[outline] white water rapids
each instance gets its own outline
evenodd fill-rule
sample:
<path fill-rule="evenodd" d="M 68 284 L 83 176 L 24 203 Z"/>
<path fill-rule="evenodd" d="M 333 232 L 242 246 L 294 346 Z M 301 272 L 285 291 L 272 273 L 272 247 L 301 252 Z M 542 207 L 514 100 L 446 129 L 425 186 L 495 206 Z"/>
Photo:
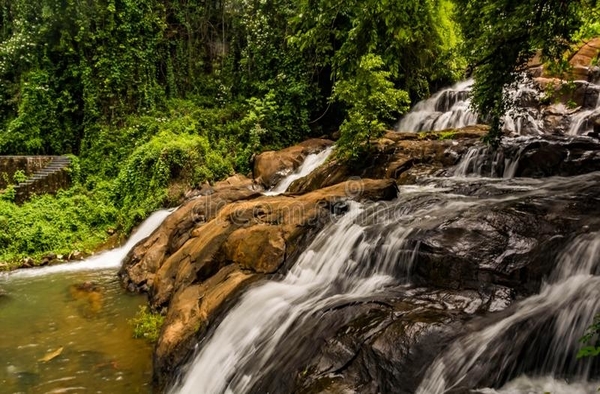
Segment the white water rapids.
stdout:
<path fill-rule="evenodd" d="M 267 281 L 247 291 L 206 339 L 201 342 L 192 363 L 185 370 L 177 384 L 169 390 L 170 394 L 215 393 L 241 394 L 256 391 L 256 385 L 271 372 L 284 365 L 297 346 L 311 340 L 302 336 L 301 328 L 312 324 L 321 311 L 352 300 L 358 301 L 400 286 L 410 286 L 410 271 L 417 252 L 407 247 L 406 238 L 414 231 L 437 226 L 443 218 L 460 217 L 470 210 L 500 205 L 512 200 L 552 194 L 553 187 L 563 188 L 571 182 L 567 177 L 544 180 L 496 180 L 495 188 L 515 191 L 500 197 L 476 198 L 455 195 L 435 185 L 402 187 L 398 200 L 387 204 L 349 204 L 349 211 L 323 230 L 280 280 Z M 577 363 L 572 359 L 579 346 L 578 340 L 600 308 L 600 277 L 594 276 L 600 264 L 600 233 L 591 233 L 577 238 L 557 259 L 557 267 L 540 293 L 517 304 L 512 314 L 455 343 L 431 367 L 418 394 L 441 394 L 460 387 L 462 376 L 475 376 L 520 370 L 518 355 L 530 340 L 535 345 L 535 333 L 541 330 L 549 332 L 547 348 L 553 353 L 530 350 L 533 357 L 541 357 L 539 364 L 533 364 L 530 369 L 543 375 L 532 377 L 522 376 L 496 392 L 502 394 L 523 394 L 536 391 L 543 387 L 566 388 L 551 394 L 583 393 L 592 383 L 586 382 L 589 363 Z M 552 375 L 552 371 L 564 372 L 577 376 L 577 381 L 568 383 Z M 505 355 L 506 359 L 481 371 L 481 362 Z M 439 183 L 448 185 L 467 181 L 451 178 Z M 525 330 L 515 341 L 515 331 Z M 490 388 L 480 393 L 497 393 Z"/>
<path fill-rule="evenodd" d="M 282 280 L 268 282 L 247 292 L 221 323 L 208 343 L 202 347 L 181 386 L 173 389 L 171 393 L 191 394 L 202 393 L 246 393 L 268 367 L 267 363 L 283 336 L 296 325 L 300 324 L 310 314 L 342 300 L 360 299 L 373 293 L 392 283 L 393 279 L 390 275 L 401 251 L 397 248 L 407 230 L 399 226 L 390 237 L 390 242 L 384 245 L 384 255 L 377 266 L 367 270 L 361 264 L 373 250 L 374 245 L 364 241 L 364 228 L 356 223 L 357 218 L 365 213 L 365 207 L 352 203 L 349 211 L 337 222 L 321 233 Z M 241 370 L 245 371 L 244 375 L 238 374 Z"/>

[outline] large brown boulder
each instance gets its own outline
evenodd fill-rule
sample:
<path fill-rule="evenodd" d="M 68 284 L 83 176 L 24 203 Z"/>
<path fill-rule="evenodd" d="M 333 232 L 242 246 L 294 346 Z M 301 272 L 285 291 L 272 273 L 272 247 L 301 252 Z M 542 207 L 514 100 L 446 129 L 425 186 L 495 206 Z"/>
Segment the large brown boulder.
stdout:
<path fill-rule="evenodd" d="M 299 167 L 305 159 L 307 155 L 318 152 L 333 144 L 333 141 L 322 139 L 310 139 L 299 144 L 279 151 L 270 151 L 264 152 L 257 156 L 254 161 L 253 174 L 256 182 L 268 189 L 277 184 L 285 176 Z"/>
<path fill-rule="evenodd" d="M 255 189 L 251 180 L 239 176 L 230 178 L 217 184 L 213 187 L 208 187 L 202 190 L 203 195 L 197 196 L 184 204 L 168 217 L 157 230 L 149 237 L 132 249 L 126 259 L 126 263 L 121 269 L 120 274 L 124 286 L 131 291 L 146 291 L 153 287 L 154 276 L 166 258 L 182 247 L 192 236 L 192 231 L 200 225 L 213 219 L 222 208 L 231 202 L 254 198 L 261 196 L 260 191 Z"/>
<path fill-rule="evenodd" d="M 246 187 L 225 187 L 190 201 L 172 214 L 158 230 L 129 254 L 120 273 L 123 283 L 130 288 L 149 291 L 150 306 L 157 311 L 167 311 L 164 325 L 155 352 L 155 372 L 160 384 L 173 375 L 174 369 L 182 363 L 198 337 L 204 333 L 221 310 L 226 307 L 247 284 L 268 274 L 274 273 L 292 259 L 333 214 L 344 209 L 344 200 L 390 200 L 397 196 L 397 188 L 394 180 L 373 180 L 365 179 L 360 182 L 360 190 L 354 190 L 349 181 L 300 196 L 257 196 L 256 192 Z"/>

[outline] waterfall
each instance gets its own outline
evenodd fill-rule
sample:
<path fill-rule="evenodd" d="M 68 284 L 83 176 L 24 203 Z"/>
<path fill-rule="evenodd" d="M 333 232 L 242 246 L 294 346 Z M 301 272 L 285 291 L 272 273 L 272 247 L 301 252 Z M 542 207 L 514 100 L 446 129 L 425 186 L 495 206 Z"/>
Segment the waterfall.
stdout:
<path fill-rule="evenodd" d="M 512 393 L 511 388 L 534 384 L 550 386 L 552 394 L 571 394 L 578 390 L 556 379 L 564 375 L 575 376 L 585 390 L 595 386 L 588 382 L 592 360 L 576 360 L 575 356 L 580 346 L 579 340 L 600 309 L 600 277 L 595 275 L 600 273 L 600 232 L 580 236 L 559 256 L 555 270 L 539 294 L 526 299 L 513 306 L 513 313 L 495 323 L 456 341 L 434 363 L 428 370 L 418 390 L 417 394 L 438 394 L 464 390 L 474 387 L 481 388 L 481 384 L 495 386 L 503 384 L 505 379 L 518 378 L 509 382 L 498 393 Z M 537 377 L 533 384 L 527 373 L 534 373 Z M 483 388 L 481 393 L 496 393 L 491 389 Z"/>
<path fill-rule="evenodd" d="M 313 336 L 326 312 L 342 305 L 372 299 L 390 292 L 408 293 L 412 287 L 411 274 L 420 246 L 415 237 L 422 230 L 435 229 L 457 218 L 466 217 L 472 212 L 492 212 L 510 202 L 526 201 L 543 196 L 568 196 L 574 186 L 594 181 L 598 177 L 583 177 L 576 180 L 565 178 L 485 181 L 496 192 L 471 197 L 455 192 L 463 181 L 455 178 L 431 178 L 427 184 L 401 187 L 397 200 L 386 203 L 348 203 L 348 210 L 325 227 L 285 273 L 257 284 L 246 291 L 236 303 L 197 346 L 196 352 L 169 393 L 241 394 L 256 391 L 275 374 L 287 376 L 287 371 L 314 351 Z M 538 294 L 517 302 L 506 311 L 492 314 L 472 325 L 465 326 L 466 335 L 450 344 L 429 368 L 418 390 L 419 394 L 453 393 L 479 389 L 481 393 L 496 393 L 496 389 L 506 384 L 498 393 L 512 393 L 511 387 L 531 385 L 565 388 L 552 394 L 566 394 L 590 388 L 588 380 L 592 360 L 582 362 L 573 359 L 579 347 L 578 341 L 600 308 L 600 267 L 600 232 L 593 232 L 577 236 L 556 259 L 555 268 Z M 566 384 L 562 376 L 575 376 L 578 382 Z"/>
<path fill-rule="evenodd" d="M 181 386 L 172 389 L 170 393 L 245 393 L 270 368 L 276 367 L 270 361 L 276 347 L 284 337 L 291 338 L 290 331 L 312 314 L 337 303 L 369 296 L 394 282 L 393 275 L 398 269 L 397 260 L 405 261 L 401 276 L 407 277 L 413 255 L 400 247 L 409 230 L 401 226 L 394 226 L 386 232 L 384 227 L 380 233 L 369 233 L 365 225 L 360 224 L 361 220 L 372 220 L 373 212 L 383 213 L 351 202 L 348 212 L 320 234 L 298 260 L 291 270 L 279 281 L 271 281 L 248 291 L 229 313 L 197 355 Z M 380 257 L 372 264 L 365 264 L 374 253 Z"/>
<path fill-rule="evenodd" d="M 271 371 L 280 371 L 293 364 L 296 354 L 302 354 L 311 344 L 309 333 L 322 312 L 341 304 L 368 299 L 395 288 L 410 286 L 411 267 L 417 255 L 418 244 L 407 242 L 407 236 L 420 229 L 434 228 L 449 217 L 460 217 L 466 210 L 503 204 L 510 200 L 522 198 L 525 194 L 538 195 L 549 192 L 540 187 L 516 189 L 525 193 L 485 198 L 471 198 L 444 192 L 449 189 L 427 185 L 403 187 L 397 200 L 389 203 L 367 204 L 361 205 L 350 201 L 348 213 L 338 218 L 321 232 L 285 275 L 280 279 L 265 282 L 248 290 L 222 320 L 199 345 L 197 352 L 177 383 L 170 389 L 169 394 L 215 393 L 250 393 Z"/>
<path fill-rule="evenodd" d="M 459 128 L 477 124 L 478 119 L 478 115 L 470 110 L 470 103 L 469 96 L 474 81 L 470 79 L 456 84 L 435 94 L 430 98 L 417 103 L 413 109 L 402 118 L 396 127 L 397 131 L 410 131 L 414 132 L 434 130 L 443 130 L 451 128 Z"/>
<path fill-rule="evenodd" d="M 402 118 L 396 127 L 397 131 L 413 132 L 426 131 L 435 131 L 460 128 L 474 125 L 481 121 L 481 117 L 471 109 L 470 95 L 474 81 L 470 79 L 436 93 L 431 97 L 416 104 L 414 108 Z M 523 108 L 511 109 L 503 118 L 503 127 L 506 132 L 519 135 L 526 134 L 542 134 L 543 124 L 538 112 L 523 105 Z M 524 104 L 538 101 L 540 93 L 526 82 L 519 84 L 516 88 L 508 89 L 507 93 L 512 101 Z"/>
<path fill-rule="evenodd" d="M 143 222 L 124 245 L 109 251 L 104 252 L 87 258 L 81 261 L 37 268 L 31 268 L 19 270 L 5 274 L 11 277 L 34 277 L 63 272 L 71 272 L 92 270 L 118 268 L 127 254 L 136 244 L 150 235 L 163 222 L 165 218 L 171 214 L 173 210 L 161 210 L 154 213 Z"/>
<path fill-rule="evenodd" d="M 594 108 L 580 111 L 575 114 L 571 117 L 571 124 L 568 133 L 570 135 L 582 135 L 588 132 L 593 130 L 593 120 L 600 118 L 600 94 Z"/>
<path fill-rule="evenodd" d="M 507 151 L 510 147 L 506 141 L 503 142 L 502 149 L 493 150 L 486 146 L 479 146 L 470 148 L 455 167 L 452 171 L 453 176 L 461 178 L 470 177 L 489 177 L 491 178 L 500 177 L 508 179 L 515 177 L 518 169 L 519 162 L 524 152 L 528 145 L 528 140 L 523 138 L 518 139 L 512 139 L 510 143 L 520 146 L 514 155 L 507 154 Z"/>
<path fill-rule="evenodd" d="M 456 166 L 453 172 L 454 176 L 459 177 L 466 177 L 472 175 L 482 176 L 482 166 L 483 162 L 486 158 L 489 150 L 487 147 L 474 147 L 469 149 L 467 153 L 462 157 L 460 161 Z"/>
<path fill-rule="evenodd" d="M 473 84 L 473 80 L 469 79 L 442 90 L 427 99 L 416 104 L 413 109 L 402 117 L 394 129 L 398 131 L 408 132 L 435 131 L 460 128 L 474 125 L 480 122 L 485 123 L 485 118 L 472 111 L 470 97 Z M 504 131 L 512 135 L 540 135 L 545 133 L 544 118 L 545 114 L 541 108 L 540 101 L 543 95 L 539 89 L 533 87 L 530 81 L 526 81 L 513 88 L 507 89 L 506 93 L 516 106 L 508 111 L 502 119 Z M 569 115 L 570 127 L 564 132 L 569 135 L 583 135 L 593 130 L 593 120 L 600 118 L 600 95 L 594 108 L 580 109 Z"/>
<path fill-rule="evenodd" d="M 286 192 L 290 185 L 296 180 L 308 175 L 326 161 L 333 151 L 333 147 L 329 147 L 319 153 L 309 154 L 300 167 L 292 173 L 288 175 L 270 190 L 264 193 L 266 195 L 278 195 Z"/>

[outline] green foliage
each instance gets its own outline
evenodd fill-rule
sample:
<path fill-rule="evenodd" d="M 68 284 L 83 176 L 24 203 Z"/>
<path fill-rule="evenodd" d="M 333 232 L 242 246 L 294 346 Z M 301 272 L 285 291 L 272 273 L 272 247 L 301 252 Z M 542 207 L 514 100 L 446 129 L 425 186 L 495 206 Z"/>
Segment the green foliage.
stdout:
<path fill-rule="evenodd" d="M 340 127 L 341 137 L 338 143 L 337 154 L 352 160 L 359 160 L 363 149 L 369 149 L 371 140 L 382 135 L 386 127 L 384 121 L 397 119 L 397 115 L 407 110 L 409 101 L 407 92 L 393 88 L 393 83 L 389 81 L 391 73 L 380 69 L 384 66 L 383 60 L 378 56 L 370 54 L 363 56 L 353 79 L 349 81 L 341 80 L 334 85 L 333 98 L 345 104 L 348 108 L 348 117 Z"/>
<path fill-rule="evenodd" d="M 15 201 L 16 197 L 16 191 L 14 185 L 8 185 L 0 194 L 0 201 L 13 202 Z"/>
<path fill-rule="evenodd" d="M 114 204 L 130 217 L 133 216 L 134 222 L 125 217 L 122 221 L 126 230 L 130 229 L 135 223 L 152 211 L 167 204 L 166 197 L 167 188 L 171 180 L 182 179 L 187 183 L 189 188 L 196 186 L 205 181 L 212 181 L 225 177 L 233 172 L 231 164 L 226 162 L 220 155 L 212 153 L 206 137 L 183 134 L 178 135 L 169 131 L 162 131 L 147 143 L 135 149 L 122 168 L 115 182 L 114 189 Z"/>
<path fill-rule="evenodd" d="M 61 192 L 56 196 L 45 195 L 36 197 L 21 206 L 17 206 L 5 192 L 0 200 L 0 227 L 4 229 L 0 234 L 0 261 L 15 262 L 25 255 L 37 258 L 50 251 L 61 254 L 67 254 L 74 250 L 90 251 L 108 237 L 106 231 L 114 225 L 117 212 L 115 208 L 108 203 L 108 196 L 97 191 L 89 193 L 79 188 L 75 188 L 68 191 Z"/>
<path fill-rule="evenodd" d="M 588 329 L 585 334 L 580 340 L 581 343 L 589 343 L 592 345 L 585 346 L 580 349 L 578 353 L 577 358 L 590 357 L 595 357 L 600 355 L 600 346 L 598 346 L 598 334 L 600 334 L 600 315 L 596 315 L 592 324 Z"/>
<path fill-rule="evenodd" d="M 14 173 L 13 178 L 13 180 L 16 184 L 24 182 L 28 179 L 28 177 L 23 170 L 18 170 Z"/>
<path fill-rule="evenodd" d="M 460 39 L 460 34 L 453 21 L 454 9 L 453 2 L 448 0 L 384 1 L 364 1 L 300 0 L 293 27 L 298 32 L 290 38 L 290 42 L 304 52 L 306 58 L 325 71 L 332 68 L 332 78 L 349 80 L 359 67 L 361 58 L 370 53 L 381 57 L 395 85 L 409 92 L 412 99 L 422 99 L 430 93 L 430 85 L 447 84 L 461 75 L 464 64 L 462 59 L 455 51 Z"/>
<path fill-rule="evenodd" d="M 465 62 L 455 51 L 462 39 L 453 20 L 454 8 L 451 0 L 339 2 L 328 0 L 241 0 L 234 2 L 195 0 L 136 0 L 60 1 L 0 0 L 0 154 L 71 154 L 73 188 L 54 197 L 38 197 L 20 207 L 13 205 L 15 190 L 9 187 L 1 196 L 2 214 L 11 229 L 0 244 L 0 260 L 15 260 L 28 255 L 91 248 L 104 240 L 106 228 L 115 228 L 125 233 L 157 207 L 180 203 L 173 190 L 213 182 L 236 172 L 249 173 L 251 156 L 263 150 L 280 148 L 341 126 L 340 153 L 354 157 L 407 108 L 410 95 L 414 100 L 459 77 Z"/>
<path fill-rule="evenodd" d="M 134 338 L 142 338 L 153 344 L 158 340 L 161 328 L 164 322 L 164 317 L 160 314 L 150 312 L 147 306 L 140 306 L 140 307 L 134 318 L 128 322 L 133 326 L 134 333 L 133 334 Z"/>
<path fill-rule="evenodd" d="M 138 0 L 107 0 L 88 2 L 41 0 L 33 4 L 25 0 L 0 0 L 3 27 L 0 31 L 0 98 L 6 99 L 0 107 L 0 153 L 49 154 L 72 152 L 77 153 L 87 125 L 100 121 L 115 122 L 126 113 L 153 108 L 163 97 L 157 81 L 159 56 L 157 50 L 164 28 L 163 7 L 158 1 Z"/>
<path fill-rule="evenodd" d="M 491 128 L 487 138 L 488 142 L 495 146 L 499 143 L 502 117 L 513 104 L 505 90 L 519 82 L 528 60 L 540 49 L 545 59 L 561 59 L 573 36 L 582 25 L 584 13 L 594 5 L 595 0 L 587 1 L 540 0 L 525 2 L 515 2 L 511 0 L 456 0 L 459 21 L 463 28 L 465 42 L 464 46 L 466 58 L 474 69 L 473 75 L 475 79 L 472 95 L 472 101 L 478 113 L 487 114 Z"/>
<path fill-rule="evenodd" d="M 589 1 L 586 6 L 582 11 L 581 17 L 583 21 L 582 25 L 579 29 L 573 36 L 573 41 L 577 43 L 583 41 L 600 36 L 600 3 Z"/>
<path fill-rule="evenodd" d="M 456 135 L 456 131 L 452 130 L 448 131 L 443 131 L 438 134 L 439 140 L 450 140 L 454 139 Z"/>

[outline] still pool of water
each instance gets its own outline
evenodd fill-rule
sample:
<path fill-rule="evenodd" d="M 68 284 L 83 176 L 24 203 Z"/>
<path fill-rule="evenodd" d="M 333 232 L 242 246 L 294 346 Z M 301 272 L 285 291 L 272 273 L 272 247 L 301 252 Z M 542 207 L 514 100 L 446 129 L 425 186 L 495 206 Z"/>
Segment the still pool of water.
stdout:
<path fill-rule="evenodd" d="M 142 340 L 133 338 L 133 329 L 128 322 L 145 302 L 145 297 L 128 294 L 121 289 L 114 269 L 96 271 L 63 273 L 33 277 L 22 277 L 0 276 L 0 304 L 0 393 L 151 393 L 151 346 Z"/>

